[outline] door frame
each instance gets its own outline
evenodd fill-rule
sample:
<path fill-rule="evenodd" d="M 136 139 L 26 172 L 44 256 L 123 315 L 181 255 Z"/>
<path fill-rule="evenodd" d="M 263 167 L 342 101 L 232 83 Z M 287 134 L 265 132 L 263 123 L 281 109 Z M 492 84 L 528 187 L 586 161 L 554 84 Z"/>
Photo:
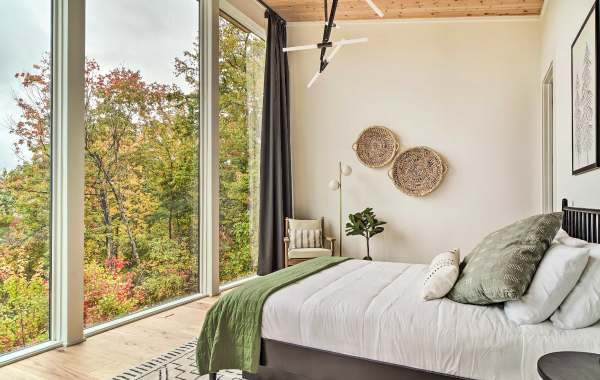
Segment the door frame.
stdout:
<path fill-rule="evenodd" d="M 554 143 L 554 70 L 553 63 L 551 63 L 544 77 L 542 84 L 542 212 L 547 213 L 552 212 L 554 208 L 555 186 Z"/>

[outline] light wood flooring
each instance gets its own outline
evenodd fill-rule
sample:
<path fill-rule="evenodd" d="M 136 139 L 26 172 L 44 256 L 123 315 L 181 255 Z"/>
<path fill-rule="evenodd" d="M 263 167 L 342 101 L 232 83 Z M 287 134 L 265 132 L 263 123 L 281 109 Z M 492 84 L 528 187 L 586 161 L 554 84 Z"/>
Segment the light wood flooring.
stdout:
<path fill-rule="evenodd" d="M 0 368 L 0 380 L 59 380 L 76 379 L 105 380 L 141 363 L 150 360 L 197 338 L 207 311 L 218 298 L 206 298 L 179 307 L 88 338 L 85 342 L 75 346 L 53 350 L 4 367 Z"/>

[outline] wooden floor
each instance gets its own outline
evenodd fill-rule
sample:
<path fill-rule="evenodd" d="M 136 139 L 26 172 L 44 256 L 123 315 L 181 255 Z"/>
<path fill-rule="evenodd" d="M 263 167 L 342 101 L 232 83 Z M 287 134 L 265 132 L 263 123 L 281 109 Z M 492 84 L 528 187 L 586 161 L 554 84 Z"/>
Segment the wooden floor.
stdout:
<path fill-rule="evenodd" d="M 156 357 L 195 339 L 199 334 L 206 312 L 218 298 L 206 298 L 91 337 L 79 345 L 53 350 L 4 367 L 0 368 L 0 379 L 13 380 L 30 379 L 34 380 L 75 379 L 106 380 L 130 368 Z"/>

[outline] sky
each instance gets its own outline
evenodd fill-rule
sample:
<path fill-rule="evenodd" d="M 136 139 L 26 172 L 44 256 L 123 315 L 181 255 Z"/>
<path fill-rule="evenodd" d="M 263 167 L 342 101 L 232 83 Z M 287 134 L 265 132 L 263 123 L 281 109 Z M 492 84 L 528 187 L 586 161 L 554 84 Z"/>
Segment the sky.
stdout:
<path fill-rule="evenodd" d="M 191 49 L 197 35 L 198 25 L 198 0 L 86 0 L 86 56 L 97 60 L 103 73 L 120 66 L 140 71 L 145 81 L 169 84 L 175 83 L 185 88 L 184 80 L 174 76 L 174 57 L 181 57 L 183 52 Z M 14 95 L 19 93 L 20 86 L 14 75 L 18 72 L 31 70 L 33 64 L 38 63 L 43 54 L 50 51 L 51 42 L 51 0 L 0 0 L 0 170 L 14 168 L 19 162 L 12 149 L 15 138 L 9 132 L 9 120 L 18 118 L 19 112 L 13 99 Z"/>

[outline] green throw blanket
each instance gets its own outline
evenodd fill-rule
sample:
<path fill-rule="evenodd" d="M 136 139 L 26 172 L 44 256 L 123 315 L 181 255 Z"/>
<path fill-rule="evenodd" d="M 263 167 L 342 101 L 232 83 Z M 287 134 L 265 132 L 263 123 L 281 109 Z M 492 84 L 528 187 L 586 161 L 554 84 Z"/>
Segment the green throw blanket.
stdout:
<path fill-rule="evenodd" d="M 271 294 L 284 287 L 325 269 L 338 264 L 348 259 L 340 257 L 320 257 L 302 263 L 250 281 L 242 286 L 224 295 L 208 312 L 197 344 L 197 363 L 200 375 L 208 373 L 215 373 L 223 369 L 239 369 L 251 373 L 256 373 L 259 365 L 262 313 L 264 303 Z"/>

